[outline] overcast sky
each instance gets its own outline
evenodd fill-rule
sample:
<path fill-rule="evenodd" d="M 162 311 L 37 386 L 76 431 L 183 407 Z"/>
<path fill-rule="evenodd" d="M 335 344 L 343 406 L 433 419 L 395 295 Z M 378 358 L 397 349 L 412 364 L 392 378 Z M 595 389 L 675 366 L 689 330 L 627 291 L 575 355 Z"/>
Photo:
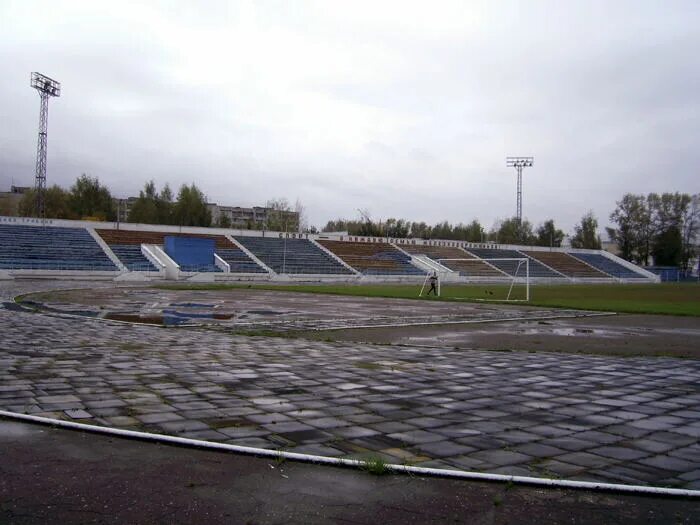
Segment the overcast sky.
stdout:
<path fill-rule="evenodd" d="M 214 203 L 245 206 L 262 205 L 271 198 L 301 199 L 312 223 L 320 227 L 334 217 L 358 218 L 358 208 L 367 209 L 375 219 L 402 217 L 411 220 L 465 222 L 477 218 L 489 229 L 496 220 L 514 215 L 516 206 L 516 172 L 504 166 L 507 155 L 533 155 L 536 166 L 524 170 L 523 215 L 536 225 L 551 216 L 568 233 L 583 214 L 592 209 L 604 226 L 617 200 L 626 192 L 700 191 L 700 1 L 692 1 L 415 2 L 300 2 L 52 1 L 0 0 L 0 192 L 11 185 L 33 185 L 40 97 L 29 86 L 30 71 L 38 71 L 63 83 L 61 98 L 50 100 L 47 183 L 68 186 L 83 172 L 99 177 L 118 196 L 136 195 L 148 179 L 174 187 L 194 181 Z"/>

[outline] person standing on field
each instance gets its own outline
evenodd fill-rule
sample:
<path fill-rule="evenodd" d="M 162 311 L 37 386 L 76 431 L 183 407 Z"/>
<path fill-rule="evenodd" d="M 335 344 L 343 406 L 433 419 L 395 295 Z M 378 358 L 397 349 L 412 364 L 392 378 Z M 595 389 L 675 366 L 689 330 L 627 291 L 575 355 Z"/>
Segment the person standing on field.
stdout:
<path fill-rule="evenodd" d="M 433 292 L 436 297 L 438 295 L 437 290 L 438 277 L 436 271 L 433 271 L 433 272 L 429 279 L 430 285 L 430 287 L 426 295 L 430 295 L 431 291 Z"/>

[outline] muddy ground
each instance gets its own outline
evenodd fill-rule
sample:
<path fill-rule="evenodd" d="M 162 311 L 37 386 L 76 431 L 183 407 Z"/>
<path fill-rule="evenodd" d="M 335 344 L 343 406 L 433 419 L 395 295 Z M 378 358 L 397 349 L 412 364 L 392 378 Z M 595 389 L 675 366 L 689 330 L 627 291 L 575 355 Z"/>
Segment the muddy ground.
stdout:
<path fill-rule="evenodd" d="M 618 314 L 613 316 L 586 318 L 477 324 L 467 325 L 404 327 L 400 329 L 382 328 L 337 331 L 323 334 L 340 341 L 357 341 L 378 343 L 435 346 L 465 349 L 475 349 L 509 351 L 538 351 L 629 356 L 664 356 L 700 358 L 700 320 L 696 318 L 667 316 Z"/>

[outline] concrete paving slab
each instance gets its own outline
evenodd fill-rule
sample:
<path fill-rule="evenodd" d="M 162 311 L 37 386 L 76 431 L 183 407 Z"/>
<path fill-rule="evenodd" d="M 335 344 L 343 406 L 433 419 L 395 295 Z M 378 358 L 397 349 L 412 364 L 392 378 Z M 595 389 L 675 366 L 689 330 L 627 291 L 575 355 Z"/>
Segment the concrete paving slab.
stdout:
<path fill-rule="evenodd" d="M 67 419 L 70 412 L 90 414 L 97 423 L 134 428 L 154 428 L 161 432 L 276 448 L 325 445 L 347 455 L 392 449 L 458 468 L 496 468 L 505 460 L 537 465 L 552 460 L 562 476 L 585 480 L 617 465 L 629 470 L 617 473 L 639 483 L 656 484 L 698 470 L 700 459 L 693 448 L 700 428 L 700 361 L 685 359 L 541 353 L 503 353 L 438 346 L 394 346 L 231 335 L 210 330 L 107 323 L 87 318 L 71 318 L 0 309 L 0 386 L 0 405 Z M 0 294 L 7 296 L 28 291 L 56 287 L 56 283 L 11 282 L 0 284 Z M 146 290 L 143 294 L 175 296 L 178 292 Z M 254 300 L 259 304 L 274 297 L 266 293 Z M 114 285 L 104 285 L 105 293 L 115 291 Z M 563 465 L 574 465 L 565 473 Z"/>

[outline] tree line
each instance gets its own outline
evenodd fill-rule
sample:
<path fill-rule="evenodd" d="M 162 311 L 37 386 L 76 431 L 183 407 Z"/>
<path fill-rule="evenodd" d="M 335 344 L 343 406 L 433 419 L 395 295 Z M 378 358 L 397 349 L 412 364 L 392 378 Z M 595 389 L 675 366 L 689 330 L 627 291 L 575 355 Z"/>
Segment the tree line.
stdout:
<path fill-rule="evenodd" d="M 175 199 L 167 183 L 161 191 L 157 192 L 154 181 L 147 183 L 134 203 L 129 214 L 129 222 L 135 222 L 195 226 L 211 226 L 211 214 L 207 208 L 205 196 L 194 184 L 181 186 Z M 118 209 L 108 188 L 100 183 L 98 178 L 82 174 L 68 190 L 56 185 L 46 188 L 44 196 L 46 218 L 82 220 L 113 221 L 117 219 Z M 29 189 L 22 197 L 19 204 L 19 216 L 35 216 L 37 195 L 35 189 Z"/>
<path fill-rule="evenodd" d="M 697 255 L 695 246 L 700 228 L 700 194 L 675 193 L 624 194 L 609 217 L 614 227 L 606 228 L 608 238 L 617 244 L 623 259 L 644 265 L 652 259 L 656 265 L 688 267 L 690 261 Z M 383 221 L 372 220 L 368 212 L 360 210 L 361 218 L 356 220 L 340 219 L 328 221 L 322 232 L 347 231 L 349 235 L 400 238 L 438 239 L 538 246 L 560 247 L 565 236 L 552 219 L 545 220 L 535 228 L 530 221 L 511 218 L 498 221 L 488 232 L 477 219 L 466 224 L 443 221 L 433 225 L 394 217 Z M 223 214 L 214 225 L 203 192 L 194 184 L 180 186 L 176 197 L 167 183 L 159 192 L 154 182 L 150 181 L 141 190 L 128 215 L 129 223 L 232 227 L 229 218 Z M 108 188 L 100 183 L 98 178 L 82 174 L 68 190 L 55 185 L 45 190 L 45 213 L 48 218 L 116 221 L 118 211 Z M 265 223 L 250 222 L 248 228 L 290 232 L 301 231 L 316 233 L 316 227 L 306 225 L 305 207 L 297 200 L 293 208 L 286 199 L 274 199 L 267 202 L 268 211 Z M 570 237 L 572 248 L 601 249 L 597 218 L 589 211 L 576 223 Z M 32 189 L 24 194 L 19 205 L 19 215 L 34 216 L 37 193 Z"/>
<path fill-rule="evenodd" d="M 440 239 L 473 242 L 493 242 L 501 244 L 511 244 L 560 247 L 565 236 L 564 232 L 556 227 L 553 219 L 546 220 L 535 229 L 528 220 L 519 221 L 515 217 L 500 221 L 488 232 L 477 219 L 467 224 L 462 223 L 452 224 L 447 221 L 443 221 L 431 226 L 424 222 L 413 222 L 402 219 L 390 218 L 385 221 L 373 221 L 366 212 L 362 212 L 363 218 L 359 220 L 336 219 L 328 221 L 322 232 L 347 231 L 349 235 L 400 238 Z M 582 218 L 581 224 L 576 226 L 572 240 L 576 247 L 599 249 L 601 245 L 600 237 L 597 233 L 598 222 L 590 212 Z"/>
<path fill-rule="evenodd" d="M 131 205 L 127 221 L 132 223 L 231 228 L 232 224 L 228 216 L 223 214 L 214 222 L 203 192 L 193 183 L 189 185 L 183 184 L 175 197 L 167 182 L 159 192 L 154 181 L 148 181 L 140 192 L 138 197 Z M 67 191 L 56 184 L 47 188 L 44 195 L 45 213 L 46 218 L 81 220 L 116 221 L 121 203 L 117 200 L 116 206 L 109 188 L 101 184 L 98 178 L 82 174 Z M 263 229 L 281 231 L 297 232 L 306 227 L 304 207 L 298 199 L 293 208 L 285 198 L 271 200 L 267 202 L 266 221 L 262 223 L 251 221 L 244 226 L 249 229 Z M 30 189 L 22 197 L 19 204 L 19 215 L 27 217 L 36 216 L 36 189 Z"/>
<path fill-rule="evenodd" d="M 687 271 L 690 260 L 697 255 L 695 246 L 700 226 L 700 194 L 691 195 L 677 192 L 660 194 L 652 193 L 647 195 L 627 193 L 623 196 L 610 216 L 610 221 L 617 226 L 606 230 L 612 241 L 616 242 L 623 258 L 643 265 L 652 257 L 656 265 L 665 266 L 679 266 Z"/>
<path fill-rule="evenodd" d="M 678 266 L 687 270 L 689 263 L 696 255 L 696 244 L 700 227 L 700 194 L 677 193 L 638 195 L 628 193 L 619 200 L 609 218 L 615 227 L 606 227 L 607 236 L 619 246 L 621 258 L 646 266 L 653 258 L 654 264 L 661 266 Z M 385 221 L 372 220 L 368 212 L 359 209 L 361 218 L 356 220 L 341 219 L 331 220 L 322 228 L 322 232 L 347 231 L 349 235 L 400 238 L 440 239 L 473 242 L 489 242 L 533 246 L 560 247 L 565 237 L 564 232 L 555 225 L 554 219 L 545 220 L 535 228 L 527 219 L 520 221 L 515 217 L 498 221 L 488 232 L 477 219 L 468 224 L 460 223 L 454 224 L 444 221 L 431 226 L 423 222 L 412 222 L 404 219 L 390 218 Z M 572 248 L 602 249 L 598 220 L 590 210 L 580 220 L 571 231 L 570 240 Z"/>

